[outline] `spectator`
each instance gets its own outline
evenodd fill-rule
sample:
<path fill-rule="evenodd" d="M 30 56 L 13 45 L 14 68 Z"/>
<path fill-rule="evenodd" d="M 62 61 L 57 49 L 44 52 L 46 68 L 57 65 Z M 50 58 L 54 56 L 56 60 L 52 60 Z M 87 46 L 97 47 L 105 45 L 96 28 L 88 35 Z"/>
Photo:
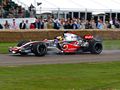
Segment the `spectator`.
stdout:
<path fill-rule="evenodd" d="M 99 29 L 103 29 L 104 25 L 103 26 L 102 20 L 98 20 L 97 28 Z"/>
<path fill-rule="evenodd" d="M 60 29 L 60 25 L 61 26 L 59 21 L 57 19 L 54 23 L 54 29 Z"/>
<path fill-rule="evenodd" d="M 84 19 L 82 19 L 81 24 L 81 29 L 85 29 L 85 25 L 86 23 Z"/>
<path fill-rule="evenodd" d="M 118 21 L 115 17 L 115 25 L 114 23 L 115 27 L 116 28 L 120 28 L 120 24 L 119 19 Z"/>
<path fill-rule="evenodd" d="M 11 29 L 18 29 L 18 27 L 14 18 L 11 26 Z"/>
<path fill-rule="evenodd" d="M 66 20 L 63 26 L 65 28 L 63 29 L 68 29 L 68 22 Z"/>
<path fill-rule="evenodd" d="M 39 18 L 37 22 L 38 29 L 44 29 L 44 21 L 43 20 Z"/>
<path fill-rule="evenodd" d="M 4 26 L 5 29 L 10 29 L 10 25 L 6 19 Z"/>
<path fill-rule="evenodd" d="M 3 29 L 3 27 L 1 23 L 0 25 L 0 29 Z"/>
<path fill-rule="evenodd" d="M 41 29 L 44 29 L 44 21 L 41 21 Z"/>
<path fill-rule="evenodd" d="M 19 28 L 22 29 L 26 29 L 26 25 L 23 19 L 22 21 L 19 25 Z"/>
<path fill-rule="evenodd" d="M 30 29 L 36 29 L 35 26 L 35 24 L 33 23 L 30 24 Z"/>
<path fill-rule="evenodd" d="M 77 19 L 77 27 L 79 30 L 81 26 L 81 22 L 80 19 Z"/>
<path fill-rule="evenodd" d="M 111 19 L 109 23 L 110 23 L 112 29 L 114 29 L 115 28 L 113 20 Z"/>
<path fill-rule="evenodd" d="M 53 29 L 53 25 L 51 20 L 49 20 L 47 24 L 47 28 L 49 29 Z"/>
<path fill-rule="evenodd" d="M 37 29 L 41 29 L 41 22 L 40 18 L 36 20 L 36 23 Z"/>
<path fill-rule="evenodd" d="M 30 27 L 30 25 L 27 19 L 25 23 L 26 25 L 26 29 L 29 29 Z"/>
<path fill-rule="evenodd" d="M 96 25 L 95 20 L 91 20 L 91 23 L 90 21 L 92 29 L 96 29 L 97 28 Z"/>
<path fill-rule="evenodd" d="M 48 22 L 45 18 L 44 23 L 44 29 L 48 29 L 47 24 L 48 26 Z"/>
<path fill-rule="evenodd" d="M 72 24 L 72 29 L 78 29 L 77 26 L 77 22 L 75 20 Z"/>
<path fill-rule="evenodd" d="M 39 29 L 39 20 L 37 18 L 34 23 L 35 28 L 38 29 Z"/>
<path fill-rule="evenodd" d="M 85 25 L 85 29 L 92 29 L 92 26 L 88 20 L 87 20 Z"/>
<path fill-rule="evenodd" d="M 19 17 L 25 17 L 25 12 L 29 10 L 25 10 L 22 6 L 20 6 L 13 1 L 11 0 L 0 0 L 0 17 L 3 18 L 14 18 L 12 17 L 19 18 L 17 17 L 21 18 Z M 29 13 L 28 15 L 31 16 L 29 15 L 30 13 L 30 11 Z"/>
<path fill-rule="evenodd" d="M 69 21 L 65 21 L 64 28 L 65 29 L 71 29 L 72 27 Z"/>

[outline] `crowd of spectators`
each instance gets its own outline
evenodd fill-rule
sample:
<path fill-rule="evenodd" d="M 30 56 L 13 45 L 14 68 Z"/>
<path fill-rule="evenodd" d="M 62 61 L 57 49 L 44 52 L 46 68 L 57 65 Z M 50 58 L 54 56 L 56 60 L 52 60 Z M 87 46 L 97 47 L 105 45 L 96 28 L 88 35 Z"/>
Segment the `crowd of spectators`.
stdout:
<path fill-rule="evenodd" d="M 54 18 L 50 16 L 47 16 L 49 17 L 44 19 L 42 18 L 35 18 L 37 19 L 33 22 L 35 23 L 29 23 L 29 20 L 22 20 L 21 23 L 18 24 L 15 19 L 13 19 L 13 21 L 11 24 L 10 22 L 6 20 L 3 25 L 0 22 L 0 29 L 58 29 L 56 30 L 63 29 L 109 29 L 120 28 L 120 21 L 117 19 L 112 20 L 104 22 L 100 19 L 96 21 L 94 19 L 88 20 L 77 18 L 57 19 Z M 29 11 L 24 9 L 24 8 L 20 6 L 11 0 L 0 0 L 0 18 L 21 18 L 29 17 L 34 16 L 35 12 L 33 12 L 32 8 L 33 6 L 31 5 L 29 9 Z"/>
<path fill-rule="evenodd" d="M 0 18 L 19 18 L 30 17 L 30 13 L 29 10 L 24 10 L 26 9 L 21 6 L 17 4 L 11 0 L 0 0 Z"/>
<path fill-rule="evenodd" d="M 29 23 L 29 20 L 22 20 L 21 23 L 18 24 L 14 18 L 12 23 L 10 23 L 6 20 L 4 24 L 0 24 L 0 29 L 58 29 L 56 30 L 63 29 L 101 29 L 99 30 L 104 29 L 111 29 L 120 28 L 120 21 L 116 19 L 114 20 L 106 21 L 104 24 L 103 21 L 99 19 L 98 21 L 93 20 L 95 19 L 87 20 L 86 20 L 78 18 L 74 18 L 70 19 L 71 18 L 66 19 L 62 18 L 64 19 L 55 19 L 51 17 L 46 18 L 48 19 L 36 18 L 37 19 L 33 22 L 35 23 Z"/>

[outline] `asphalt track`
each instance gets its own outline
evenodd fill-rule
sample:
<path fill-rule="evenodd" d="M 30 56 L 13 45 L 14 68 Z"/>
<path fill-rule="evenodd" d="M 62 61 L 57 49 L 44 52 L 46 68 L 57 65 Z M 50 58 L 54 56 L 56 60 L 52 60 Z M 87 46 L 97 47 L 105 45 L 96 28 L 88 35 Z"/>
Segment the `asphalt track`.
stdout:
<path fill-rule="evenodd" d="M 0 54 L 0 66 L 10 66 L 25 65 L 31 65 L 46 64 L 57 64 L 70 63 L 74 63 L 89 62 L 101 62 L 116 61 L 120 61 L 120 50 L 104 50 L 100 55 L 96 55 L 88 54 L 89 53 L 85 54 L 79 54 L 67 55 L 63 55 L 49 54 L 43 57 L 37 57 L 33 55 L 24 56 L 16 55 L 4 54 Z"/>

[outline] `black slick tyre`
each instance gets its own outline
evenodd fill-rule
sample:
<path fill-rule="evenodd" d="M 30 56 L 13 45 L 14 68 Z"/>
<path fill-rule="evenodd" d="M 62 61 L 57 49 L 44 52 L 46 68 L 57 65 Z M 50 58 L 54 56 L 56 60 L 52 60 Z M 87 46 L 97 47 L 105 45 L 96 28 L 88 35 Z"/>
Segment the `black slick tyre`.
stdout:
<path fill-rule="evenodd" d="M 47 52 L 47 47 L 45 43 L 44 42 L 40 42 L 35 44 L 34 44 L 32 48 L 32 52 L 36 55 L 34 56 L 45 56 Z"/>
<path fill-rule="evenodd" d="M 90 50 L 91 54 L 100 54 L 102 52 L 103 48 L 102 43 L 100 42 L 95 41 L 91 43 L 90 46 Z"/>

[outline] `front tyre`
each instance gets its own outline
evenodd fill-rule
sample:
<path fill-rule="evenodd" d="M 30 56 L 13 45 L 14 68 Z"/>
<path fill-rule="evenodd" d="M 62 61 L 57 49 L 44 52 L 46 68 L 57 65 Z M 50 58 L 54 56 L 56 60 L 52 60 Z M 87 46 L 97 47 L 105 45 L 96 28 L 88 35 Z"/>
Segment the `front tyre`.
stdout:
<path fill-rule="evenodd" d="M 47 52 L 47 47 L 45 43 L 41 42 L 39 43 L 37 43 L 33 45 L 32 50 L 32 51 L 35 55 L 36 56 L 45 56 Z"/>

